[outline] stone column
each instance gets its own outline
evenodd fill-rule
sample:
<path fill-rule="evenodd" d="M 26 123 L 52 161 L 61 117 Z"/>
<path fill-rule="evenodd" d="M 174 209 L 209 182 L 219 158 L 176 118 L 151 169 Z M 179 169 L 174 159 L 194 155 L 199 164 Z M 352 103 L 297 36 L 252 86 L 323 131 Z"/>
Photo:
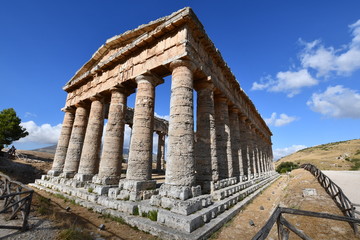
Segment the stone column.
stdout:
<path fill-rule="evenodd" d="M 250 144 L 250 159 L 251 171 L 254 177 L 256 177 L 257 172 L 256 159 L 257 161 L 256 154 L 256 147 L 254 137 L 254 129 L 253 129 L 251 124 L 249 124 L 249 128 Z"/>
<path fill-rule="evenodd" d="M 155 95 L 155 87 L 159 84 L 163 82 L 163 80 L 150 74 L 136 76 L 137 88 L 133 121 L 132 134 L 130 145 L 128 162 L 128 166 L 126 174 L 126 180 L 120 182 L 120 187 L 131 192 L 135 192 L 134 199 L 130 194 L 130 199 L 139 201 L 137 193 L 143 190 L 154 189 L 156 186 L 156 181 L 151 180 L 152 160 L 154 117 Z"/>
<path fill-rule="evenodd" d="M 195 172 L 194 149 L 194 138 L 193 99 L 193 73 L 194 67 L 190 61 L 182 60 L 175 60 L 170 65 L 172 72 L 171 99 L 170 102 L 170 114 L 168 136 L 168 156 L 165 183 L 161 186 L 160 195 L 184 200 L 196 195 L 198 192 L 191 187 L 195 185 Z"/>
<path fill-rule="evenodd" d="M 223 179 L 229 178 L 233 176 L 232 150 L 231 145 L 231 136 L 229 120 L 229 113 L 228 108 L 227 99 L 224 95 L 220 94 L 215 94 L 215 119 L 216 125 L 217 153 L 219 164 L 219 176 L 220 180 Z"/>
<path fill-rule="evenodd" d="M 94 175 L 97 173 L 99 165 L 99 157 L 101 145 L 101 139 L 103 130 L 104 118 L 104 105 L 100 96 L 96 96 L 89 99 L 92 101 L 90 111 L 89 117 L 89 121 L 87 126 L 86 131 L 79 167 L 78 173 L 76 174 L 74 178 L 80 181 L 90 181 Z"/>
<path fill-rule="evenodd" d="M 159 172 L 162 169 L 164 169 L 165 153 L 165 134 L 161 132 L 157 132 L 158 136 L 158 142 L 157 157 L 157 161 L 156 168 Z"/>
<path fill-rule="evenodd" d="M 240 135 L 239 116 L 238 118 L 239 110 L 235 107 L 234 106 L 229 108 L 229 119 L 230 123 L 231 139 L 232 154 L 233 166 L 233 176 L 238 177 L 240 176 L 240 170 L 242 170 L 242 164 L 241 159 L 242 161 L 242 155 L 240 145 Z"/>
<path fill-rule="evenodd" d="M 80 159 L 81 155 L 81 152 L 84 140 L 85 134 L 88 118 L 88 110 L 86 109 L 84 104 L 76 104 L 75 118 L 68 148 L 65 161 L 63 173 L 60 175 L 66 178 L 72 178 L 77 173 Z"/>
<path fill-rule="evenodd" d="M 245 116 L 240 116 L 239 126 L 240 132 L 240 144 L 242 156 L 243 170 L 243 175 L 246 176 L 247 179 L 249 179 L 251 172 L 250 173 L 250 168 L 249 143 L 249 137 L 247 125 Z"/>
<path fill-rule="evenodd" d="M 62 109 L 65 113 L 61 131 L 56 150 L 53 163 L 52 168 L 48 173 L 49 175 L 56 176 L 60 175 L 62 173 L 66 157 L 66 155 L 70 139 L 74 121 L 75 116 L 74 111 L 75 113 L 75 109 L 71 107 L 67 107 Z"/>
<path fill-rule="evenodd" d="M 125 120 L 124 122 L 127 101 L 127 97 L 128 93 L 125 89 L 121 88 L 111 88 L 111 99 L 108 116 L 108 121 L 106 127 L 101 158 L 100 160 L 99 173 L 93 177 L 92 181 L 97 184 L 112 185 L 117 184 L 120 178 L 122 161 L 123 157 L 123 152 L 124 130 Z"/>
<path fill-rule="evenodd" d="M 219 180 L 218 163 L 216 148 L 215 114 L 214 105 L 214 85 L 210 81 L 204 80 L 194 82 L 197 93 L 197 127 L 195 149 L 196 173 L 197 171 L 196 180 L 197 184 L 201 186 L 203 193 L 210 193 L 211 182 L 216 182 Z"/>

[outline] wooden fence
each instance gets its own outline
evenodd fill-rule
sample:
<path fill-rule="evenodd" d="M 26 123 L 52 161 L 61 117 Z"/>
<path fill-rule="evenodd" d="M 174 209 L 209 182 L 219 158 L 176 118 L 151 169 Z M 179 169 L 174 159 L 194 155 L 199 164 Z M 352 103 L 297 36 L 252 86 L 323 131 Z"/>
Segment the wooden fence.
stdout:
<path fill-rule="evenodd" d="M 284 214 L 290 214 L 306 216 L 313 217 L 330 219 L 340 221 L 344 221 L 348 222 L 352 224 L 360 224 L 360 219 L 344 216 L 339 216 L 325 213 L 321 213 L 301 210 L 288 208 L 283 208 L 278 206 L 262 229 L 251 239 L 254 240 L 265 240 L 276 221 L 277 225 L 278 233 L 278 239 L 287 240 L 289 236 L 289 231 L 293 232 L 302 239 L 307 240 L 311 240 L 311 238 L 302 231 L 297 228 L 285 219 Z"/>
<path fill-rule="evenodd" d="M 28 218 L 30 211 L 31 204 L 34 191 L 30 188 L 26 186 L 19 182 L 13 181 L 6 175 L 0 174 L 0 198 L 3 202 L 3 205 L 0 210 L 0 214 L 9 214 L 8 220 L 12 220 L 16 218 L 22 218 L 22 226 L 6 225 L 0 225 L 0 229 L 18 229 L 23 231 L 28 229 Z"/>
<path fill-rule="evenodd" d="M 299 166 L 311 172 L 318 180 L 321 185 L 336 203 L 345 216 L 339 216 L 325 213 L 321 213 L 287 208 L 277 207 L 267 222 L 264 226 L 252 239 L 255 240 L 265 240 L 276 221 L 277 225 L 278 235 L 278 239 L 285 240 L 289 239 L 289 231 L 293 232 L 302 239 L 311 240 L 311 238 L 302 231 L 298 229 L 293 225 L 286 220 L 283 214 L 291 214 L 330 219 L 340 221 L 345 221 L 352 225 L 355 234 L 358 235 L 358 230 L 357 225 L 360 224 L 360 219 L 356 218 L 355 214 L 360 214 L 360 212 L 355 210 L 355 206 L 360 206 L 359 204 L 353 204 L 346 196 L 343 192 L 341 188 L 312 164 L 304 164 Z"/>

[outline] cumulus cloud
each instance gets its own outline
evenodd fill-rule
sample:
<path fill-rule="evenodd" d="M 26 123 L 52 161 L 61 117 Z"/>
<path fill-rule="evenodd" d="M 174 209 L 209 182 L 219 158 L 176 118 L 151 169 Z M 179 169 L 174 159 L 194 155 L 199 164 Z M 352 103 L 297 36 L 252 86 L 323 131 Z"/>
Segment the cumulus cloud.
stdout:
<path fill-rule="evenodd" d="M 309 42 L 299 39 L 299 42 L 303 47 L 299 54 L 299 67 L 291 67 L 298 70 L 281 71 L 276 74 L 276 77 L 272 77 L 271 75 L 261 78 L 259 82 L 254 82 L 252 86 L 251 90 L 265 90 L 271 92 L 282 92 L 286 93 L 288 97 L 292 97 L 300 93 L 302 88 L 314 86 L 318 84 L 320 78 L 328 78 L 332 76 L 348 76 L 360 69 L 360 19 L 349 26 L 350 31 L 353 39 L 348 43 L 340 47 L 336 48 L 332 46 L 325 46 L 319 39 Z M 309 73 L 314 73 L 317 79 L 316 79 Z"/>
<path fill-rule="evenodd" d="M 278 148 L 273 150 L 274 161 L 275 160 L 277 160 L 283 157 L 298 151 L 307 147 L 308 146 L 302 145 L 292 145 L 292 146 L 284 148 Z"/>
<path fill-rule="evenodd" d="M 360 94 L 356 91 L 348 88 L 344 88 L 341 84 L 336 86 L 329 86 L 324 92 L 320 93 L 314 93 L 311 98 L 306 104 L 314 111 L 320 113 L 325 116 L 329 117 L 340 118 L 352 118 L 356 119 L 360 118 Z"/>
<path fill-rule="evenodd" d="M 298 71 L 294 71 L 278 72 L 274 80 L 271 76 L 267 76 L 261 79 L 260 83 L 254 82 L 251 90 L 266 90 L 270 92 L 282 92 L 287 93 L 287 97 L 292 97 L 300 93 L 303 87 L 310 87 L 318 84 L 318 80 L 314 79 L 310 74 L 307 69 L 302 69 Z"/>
<path fill-rule="evenodd" d="M 323 76 L 326 77 L 333 73 L 337 75 L 349 75 L 356 70 L 360 69 L 360 20 L 349 26 L 353 36 L 352 41 L 348 44 L 342 47 L 337 49 L 333 47 L 325 47 L 319 39 L 309 43 L 305 42 L 300 39 L 300 42 L 306 45 L 300 55 L 300 60 L 303 67 L 307 68 L 311 68 L 317 71 L 317 76 L 319 77 Z"/>
<path fill-rule="evenodd" d="M 267 125 L 270 126 L 274 126 L 278 127 L 286 125 L 298 119 L 296 118 L 298 117 L 290 116 L 286 115 L 288 114 L 283 113 L 278 116 L 280 117 L 278 117 L 276 112 L 273 112 L 270 118 L 266 118 L 264 119 Z"/>
<path fill-rule="evenodd" d="M 62 124 L 59 124 L 55 126 L 51 126 L 50 124 L 43 124 L 39 126 L 33 121 L 30 121 L 26 122 L 22 122 L 20 125 L 23 127 L 25 127 L 29 134 L 27 137 L 23 138 L 18 141 L 20 143 L 30 142 L 42 144 L 56 144 L 60 135 Z"/>

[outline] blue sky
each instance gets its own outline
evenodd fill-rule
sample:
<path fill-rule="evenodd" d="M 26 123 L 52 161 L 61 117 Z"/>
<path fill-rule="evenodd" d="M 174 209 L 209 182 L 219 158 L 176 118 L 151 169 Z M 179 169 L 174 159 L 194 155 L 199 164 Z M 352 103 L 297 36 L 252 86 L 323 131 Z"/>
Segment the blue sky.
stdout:
<path fill-rule="evenodd" d="M 31 149 L 56 143 L 61 127 L 63 113 L 59 110 L 65 105 L 66 93 L 61 88 L 107 39 L 148 22 L 167 15 L 186 6 L 192 7 L 209 36 L 220 51 L 244 90 L 249 96 L 273 132 L 273 150 L 276 157 L 285 155 L 301 148 L 331 142 L 359 138 L 360 124 L 360 2 L 355 0 L 341 1 L 296 1 L 199 1 L 121 1 L 111 0 L 63 1 L 19 0 L 7 1 L 1 0 L 0 5 L 0 78 L 1 85 L 0 110 L 13 107 L 30 133 L 28 137 L 14 144 L 19 149 Z M 166 117 L 169 113 L 169 94 L 170 80 L 168 77 L 164 84 L 157 88 L 156 114 Z M 129 106 L 133 105 L 134 95 L 129 98 Z"/>

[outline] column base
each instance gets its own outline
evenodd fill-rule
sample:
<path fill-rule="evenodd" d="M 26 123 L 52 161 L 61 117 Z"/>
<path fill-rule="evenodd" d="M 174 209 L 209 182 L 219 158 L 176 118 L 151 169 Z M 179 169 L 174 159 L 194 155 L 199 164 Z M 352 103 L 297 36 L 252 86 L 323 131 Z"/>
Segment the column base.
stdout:
<path fill-rule="evenodd" d="M 175 199 L 184 200 L 194 197 L 200 196 L 202 194 L 200 185 L 190 187 L 188 186 L 171 185 L 164 183 L 166 184 L 162 184 L 159 190 L 159 195 L 162 196 Z"/>
<path fill-rule="evenodd" d="M 94 184 L 107 185 L 117 185 L 119 183 L 120 177 L 121 176 L 106 176 L 102 177 L 97 175 L 95 175 L 92 177 L 92 181 Z"/>
<path fill-rule="evenodd" d="M 154 180 L 136 180 L 122 179 L 119 183 L 119 189 L 115 197 L 118 199 L 126 200 L 137 201 L 148 199 L 150 199 L 152 195 L 157 194 L 156 185 L 156 181 Z"/>
<path fill-rule="evenodd" d="M 52 170 L 52 169 L 48 171 L 47 174 L 47 175 L 54 176 L 59 176 L 62 172 L 62 170 Z"/>
<path fill-rule="evenodd" d="M 92 174 L 87 174 L 77 173 L 74 177 L 74 179 L 82 182 L 86 182 L 91 181 L 94 175 Z"/>
<path fill-rule="evenodd" d="M 74 177 L 76 173 L 74 172 L 63 172 L 58 176 L 65 178 L 73 178 Z"/>

